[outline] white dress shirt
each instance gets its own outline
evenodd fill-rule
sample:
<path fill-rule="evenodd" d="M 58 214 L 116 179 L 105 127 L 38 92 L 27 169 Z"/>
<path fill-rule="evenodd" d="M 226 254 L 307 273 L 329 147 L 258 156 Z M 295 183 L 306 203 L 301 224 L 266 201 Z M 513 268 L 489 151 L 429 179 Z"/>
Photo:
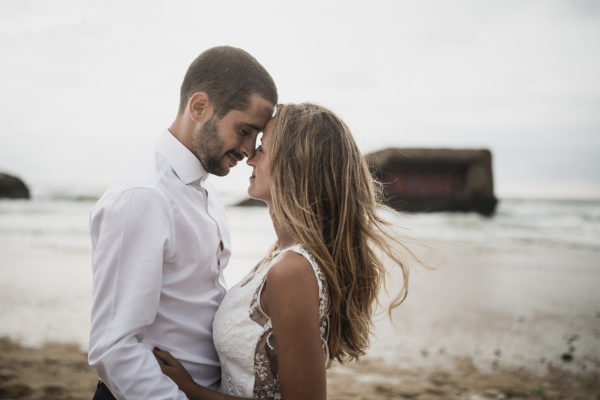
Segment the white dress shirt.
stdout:
<path fill-rule="evenodd" d="M 154 154 L 138 163 L 120 182 L 111 186 L 92 209 L 90 217 L 90 228 L 93 251 L 93 302 L 88 362 L 118 399 L 187 399 L 168 377 L 163 374 L 152 352 L 154 346 L 169 352 L 182 363 L 197 383 L 213 388 L 219 387 L 220 367 L 212 337 L 212 322 L 216 311 L 226 291 L 226 286 L 222 272 L 230 257 L 230 236 L 223 205 L 214 188 L 206 180 L 208 174 L 194 155 L 167 130 L 160 138 Z"/>

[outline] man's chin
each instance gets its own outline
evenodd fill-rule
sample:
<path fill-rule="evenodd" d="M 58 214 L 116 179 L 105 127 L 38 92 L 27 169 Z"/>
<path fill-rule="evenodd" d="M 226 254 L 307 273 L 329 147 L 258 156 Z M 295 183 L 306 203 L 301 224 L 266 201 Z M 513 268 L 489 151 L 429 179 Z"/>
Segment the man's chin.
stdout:
<path fill-rule="evenodd" d="M 208 171 L 212 174 L 218 176 L 226 176 L 230 172 L 230 168 L 225 168 L 221 167 L 223 168 L 216 169 L 213 171 Z"/>
<path fill-rule="evenodd" d="M 226 176 L 230 171 L 232 167 L 232 166 L 229 165 L 229 162 L 224 162 L 226 163 L 221 163 L 220 167 L 220 171 L 221 173 L 217 176 Z"/>
<path fill-rule="evenodd" d="M 205 168 L 207 172 L 213 175 L 220 176 L 226 176 L 230 171 L 230 166 L 228 165 L 224 165 L 224 163 L 209 163 L 209 165 Z"/>

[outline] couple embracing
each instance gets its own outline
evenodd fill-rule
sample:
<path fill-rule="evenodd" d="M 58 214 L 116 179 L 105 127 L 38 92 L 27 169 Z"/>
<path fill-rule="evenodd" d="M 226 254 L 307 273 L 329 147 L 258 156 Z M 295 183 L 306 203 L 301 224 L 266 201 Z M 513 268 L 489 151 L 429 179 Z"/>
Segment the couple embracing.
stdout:
<path fill-rule="evenodd" d="M 93 303 L 88 361 L 100 378 L 94 399 L 326 399 L 326 370 L 333 360 L 353 360 L 364 354 L 368 345 L 373 305 L 386 275 L 381 256 L 389 256 L 408 277 L 400 256 L 404 246 L 389 232 L 387 223 L 378 216 L 378 188 L 347 126 L 330 110 L 310 103 L 277 105 L 277 91 L 271 76 L 251 55 L 240 49 L 224 46 L 206 50 L 190 65 L 182 84 L 178 115 L 171 127 L 162 134 L 153 152 L 139 161 L 105 192 L 91 212 L 90 227 L 93 250 Z M 232 251 L 224 206 L 207 178 L 208 174 L 223 176 L 243 158 L 253 169 L 247 194 L 268 204 L 277 240 L 257 266 L 235 286 L 227 291 L 223 273 Z M 406 279 L 404 288 L 391 306 L 397 306 L 406 296 Z M 260 131 L 263 139 L 256 147 Z"/>

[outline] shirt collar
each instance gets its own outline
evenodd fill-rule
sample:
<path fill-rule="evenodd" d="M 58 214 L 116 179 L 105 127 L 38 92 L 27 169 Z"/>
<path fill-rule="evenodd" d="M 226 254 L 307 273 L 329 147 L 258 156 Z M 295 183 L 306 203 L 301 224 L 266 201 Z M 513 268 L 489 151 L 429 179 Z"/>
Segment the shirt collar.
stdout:
<path fill-rule="evenodd" d="M 167 129 L 161 136 L 157 144 L 157 149 L 159 153 L 163 155 L 168 163 L 173 169 L 181 181 L 185 184 L 189 184 L 195 182 L 202 182 L 208 177 L 208 173 L 204 168 L 196 156 L 186 147 Z"/>

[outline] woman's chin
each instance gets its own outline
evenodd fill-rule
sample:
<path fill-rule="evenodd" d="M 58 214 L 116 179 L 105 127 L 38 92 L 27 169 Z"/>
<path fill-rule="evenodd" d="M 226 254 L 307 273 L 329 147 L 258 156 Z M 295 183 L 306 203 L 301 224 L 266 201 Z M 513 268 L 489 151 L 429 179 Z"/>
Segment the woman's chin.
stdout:
<path fill-rule="evenodd" d="M 263 199 L 252 190 L 252 187 L 249 187 L 247 191 L 247 193 L 248 197 L 252 198 L 252 199 L 264 201 Z"/>
<path fill-rule="evenodd" d="M 261 201 L 267 204 L 268 206 L 268 200 L 264 198 L 265 197 L 255 193 L 252 189 L 253 188 L 249 188 L 247 192 L 249 198 L 250 197 L 252 199 Z"/>

